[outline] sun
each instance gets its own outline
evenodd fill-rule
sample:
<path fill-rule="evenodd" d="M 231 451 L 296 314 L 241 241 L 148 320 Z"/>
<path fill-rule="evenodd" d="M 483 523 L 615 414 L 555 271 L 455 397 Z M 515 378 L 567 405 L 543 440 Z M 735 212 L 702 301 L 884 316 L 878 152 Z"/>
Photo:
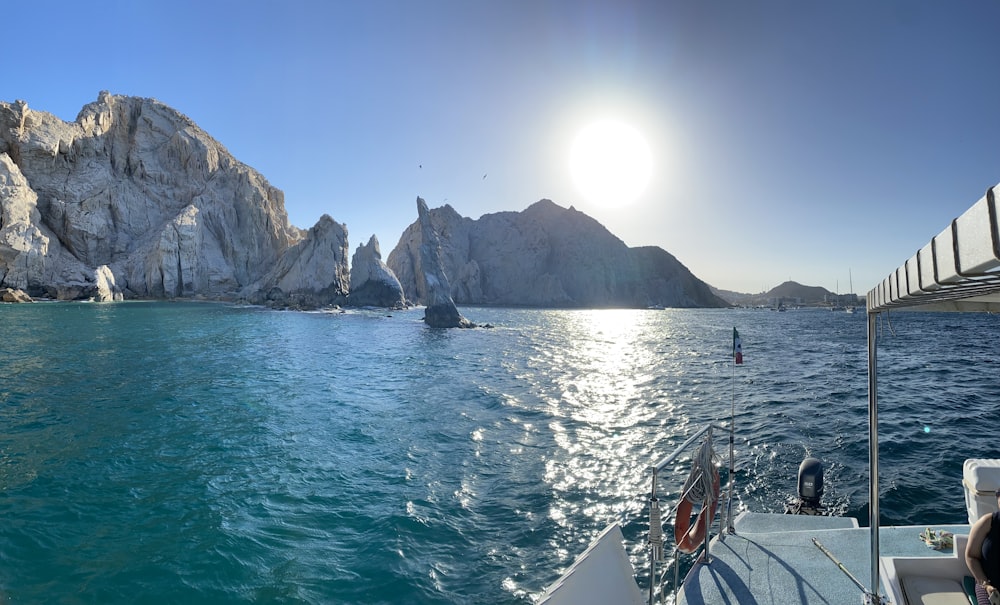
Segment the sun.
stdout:
<path fill-rule="evenodd" d="M 647 187 L 652 171 L 652 156 L 648 145 L 638 130 L 626 123 L 610 119 L 591 123 L 580 131 L 573 142 L 570 152 L 569 167 L 572 178 L 580 193 L 590 202 L 607 207 L 620 207 L 634 202 Z"/>

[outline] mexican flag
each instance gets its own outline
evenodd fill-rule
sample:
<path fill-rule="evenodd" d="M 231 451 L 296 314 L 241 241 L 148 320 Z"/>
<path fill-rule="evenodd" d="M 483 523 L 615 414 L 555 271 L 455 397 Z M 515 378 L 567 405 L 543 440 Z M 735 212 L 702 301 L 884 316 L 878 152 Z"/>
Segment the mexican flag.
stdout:
<path fill-rule="evenodd" d="M 741 340 L 738 332 L 734 326 L 733 335 L 733 353 L 736 365 L 740 365 L 743 364 L 743 357 Z"/>

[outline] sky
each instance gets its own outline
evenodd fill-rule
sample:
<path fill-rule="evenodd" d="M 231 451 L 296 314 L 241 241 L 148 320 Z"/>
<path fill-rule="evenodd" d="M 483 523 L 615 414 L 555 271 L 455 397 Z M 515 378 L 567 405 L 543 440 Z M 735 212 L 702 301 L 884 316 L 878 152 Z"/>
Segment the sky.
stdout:
<path fill-rule="evenodd" d="M 17 19 L 5 23 L 0 99 L 71 120 L 101 92 L 154 98 L 181 112 L 284 193 L 290 223 L 308 229 L 325 213 L 347 226 L 351 253 L 375 234 L 385 259 L 417 215 L 416 196 L 474 219 L 490 213 L 522 210 L 543 197 L 592 216 L 629 246 L 660 246 L 701 279 L 718 288 L 757 294 L 789 280 L 838 292 L 867 292 L 1000 181 L 1000 1 L 846 0 L 823 2 L 804 0 L 501 1 L 179 0 L 164 2 L 42 0 L 18 5 Z M 578 132 L 596 121 L 612 119 L 632 126 L 648 144 L 652 175 L 635 201 L 614 208 L 593 203 L 571 178 L 570 148 Z"/>

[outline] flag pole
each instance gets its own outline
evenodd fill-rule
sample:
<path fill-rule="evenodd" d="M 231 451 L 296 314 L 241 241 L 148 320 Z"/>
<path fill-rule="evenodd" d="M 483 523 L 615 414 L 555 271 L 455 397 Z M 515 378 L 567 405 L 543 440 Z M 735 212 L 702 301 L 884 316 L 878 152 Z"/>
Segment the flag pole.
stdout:
<path fill-rule="evenodd" d="M 729 462 L 727 510 L 727 524 L 726 533 L 735 534 L 735 530 L 733 522 L 732 512 L 734 481 L 734 440 L 735 406 L 735 366 L 742 361 L 742 348 L 736 328 L 734 326 L 733 335 L 732 379 L 731 420 L 730 424 L 729 447 Z"/>

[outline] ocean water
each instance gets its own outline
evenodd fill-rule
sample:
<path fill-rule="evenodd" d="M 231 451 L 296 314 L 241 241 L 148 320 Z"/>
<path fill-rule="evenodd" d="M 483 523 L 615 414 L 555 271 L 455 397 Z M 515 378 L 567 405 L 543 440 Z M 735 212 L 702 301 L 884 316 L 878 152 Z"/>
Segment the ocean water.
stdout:
<path fill-rule="evenodd" d="M 636 565 L 644 561 L 646 468 L 707 422 L 726 423 L 735 410 L 737 509 L 780 512 L 794 494 L 797 465 L 808 454 L 824 460 L 827 507 L 868 522 L 866 321 L 863 315 L 825 311 L 461 309 L 467 317 L 492 329 L 434 331 L 421 324 L 422 310 L 302 313 L 198 303 L 0 305 L 0 603 L 531 603 L 609 521 L 620 518 Z M 880 325 L 881 510 L 884 522 L 933 524 L 965 521 L 960 465 L 968 457 L 1000 457 L 994 425 L 1000 408 L 995 317 L 899 313 Z M 676 494 L 689 470 L 684 460 L 664 474 L 660 494 Z M 733 328 L 740 329 L 746 363 L 734 368 L 730 360 Z"/>

